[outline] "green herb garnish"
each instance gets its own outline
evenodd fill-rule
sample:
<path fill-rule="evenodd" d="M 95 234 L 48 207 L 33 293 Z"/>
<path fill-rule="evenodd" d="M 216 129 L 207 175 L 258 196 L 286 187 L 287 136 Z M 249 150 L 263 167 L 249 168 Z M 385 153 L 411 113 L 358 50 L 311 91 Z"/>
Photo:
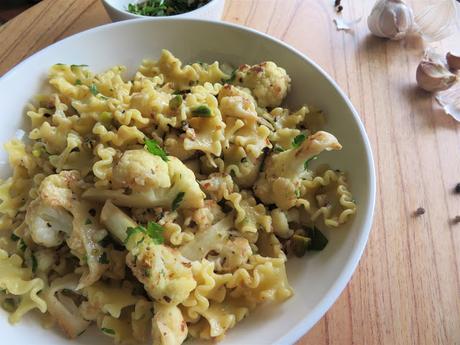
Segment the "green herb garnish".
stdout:
<path fill-rule="evenodd" d="M 113 329 L 107 328 L 101 328 L 101 331 L 107 334 L 111 335 L 115 335 L 115 331 Z"/>
<path fill-rule="evenodd" d="M 74 64 L 73 64 L 69 67 L 74 68 L 88 67 L 88 65 L 84 64 L 78 64 L 80 65 Z"/>
<path fill-rule="evenodd" d="M 19 248 L 21 251 L 25 251 L 27 248 L 27 246 L 23 239 L 20 239 L 19 242 Z"/>
<path fill-rule="evenodd" d="M 224 83 L 230 83 L 234 82 L 236 78 L 236 74 L 238 70 L 238 68 L 237 68 L 233 69 L 233 70 L 229 79 L 223 80 Z"/>
<path fill-rule="evenodd" d="M 104 253 L 100 256 L 98 261 L 100 262 L 98 263 L 105 264 L 109 264 L 109 260 L 108 260 L 106 252 L 102 252 Z"/>
<path fill-rule="evenodd" d="M 184 195 L 185 197 L 185 192 L 179 192 L 175 198 L 172 203 L 172 210 L 174 211 L 179 207 L 181 202 L 182 202 Z"/>
<path fill-rule="evenodd" d="M 36 257 L 32 254 L 31 256 L 32 266 L 32 272 L 35 273 L 37 269 L 38 265 Z"/>
<path fill-rule="evenodd" d="M 86 225 L 92 224 L 92 222 L 88 217 L 85 222 L 85 226 Z"/>
<path fill-rule="evenodd" d="M 16 242 L 16 241 L 20 240 L 20 237 L 16 236 L 13 232 L 13 235 L 12 233 L 10 237 L 11 239 L 11 240 Z"/>
<path fill-rule="evenodd" d="M 212 115 L 211 110 L 208 106 L 204 105 L 201 105 L 191 109 L 191 114 L 196 117 L 211 117 Z"/>
<path fill-rule="evenodd" d="M 170 99 L 169 103 L 169 107 L 173 110 L 176 110 L 182 105 L 183 101 L 182 96 L 180 95 L 175 95 L 174 97 Z"/>
<path fill-rule="evenodd" d="M 164 228 L 160 225 L 154 222 L 148 222 L 147 227 L 148 228 L 142 227 L 144 226 L 130 227 L 127 230 L 127 236 L 124 242 L 125 243 L 127 243 L 133 234 L 142 233 L 146 235 L 152 239 L 155 244 L 163 244 L 164 242 L 163 231 L 164 233 Z"/>
<path fill-rule="evenodd" d="M 92 95 L 93 94 L 95 96 L 99 94 L 99 92 L 97 86 L 95 84 L 91 84 L 90 88 L 89 89 Z"/>
<path fill-rule="evenodd" d="M 275 145 L 275 148 L 274 146 L 273 150 L 275 153 L 279 153 L 284 152 L 284 149 L 281 147 L 277 145 Z"/>
<path fill-rule="evenodd" d="M 128 4 L 127 8 L 128 12 L 138 15 L 147 16 L 164 16 L 175 15 L 188 12 L 196 9 L 206 4 L 211 0 L 167 0 L 147 0 L 140 3 L 132 3 Z"/>
<path fill-rule="evenodd" d="M 301 194 L 300 190 L 298 188 L 296 191 L 295 189 L 295 194 L 297 198 L 300 198 Z"/>
<path fill-rule="evenodd" d="M 328 240 L 324 235 L 318 228 L 314 227 L 312 228 L 307 228 L 307 235 L 311 240 L 310 244 L 308 248 L 309 251 L 320 251 L 324 249 L 328 243 Z"/>
<path fill-rule="evenodd" d="M 309 247 L 311 243 L 311 239 L 307 237 L 299 235 L 293 235 L 291 239 L 290 240 L 290 247 L 295 256 L 300 257 L 304 256 L 309 248 Z"/>
<path fill-rule="evenodd" d="M 304 169 L 307 170 L 308 168 L 308 166 L 310 162 L 315 160 L 318 159 L 318 156 L 314 156 L 309 159 L 305 161 L 304 165 Z"/>
<path fill-rule="evenodd" d="M 79 79 L 77 79 L 75 83 L 75 85 L 82 85 L 82 81 Z"/>
<path fill-rule="evenodd" d="M 305 141 L 306 137 L 306 135 L 304 134 L 299 134 L 294 138 L 292 142 L 292 146 L 293 148 L 297 148 Z"/>
<path fill-rule="evenodd" d="M 166 163 L 168 160 L 168 158 L 166 152 L 159 146 L 158 142 L 153 139 L 147 139 L 145 142 L 145 147 L 149 153 L 150 152 L 152 154 L 161 157 Z"/>

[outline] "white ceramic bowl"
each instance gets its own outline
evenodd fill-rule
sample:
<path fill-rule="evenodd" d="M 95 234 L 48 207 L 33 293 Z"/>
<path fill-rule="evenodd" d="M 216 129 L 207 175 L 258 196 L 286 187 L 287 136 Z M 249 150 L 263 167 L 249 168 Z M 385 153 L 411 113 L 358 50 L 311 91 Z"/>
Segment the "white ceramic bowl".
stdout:
<path fill-rule="evenodd" d="M 145 0 L 102 0 L 104 6 L 112 21 L 118 21 L 132 19 L 148 18 L 151 20 L 155 20 L 161 17 L 150 17 L 133 14 L 127 11 L 128 4 L 133 3 L 140 3 Z M 212 20 L 220 20 L 222 17 L 225 5 L 225 0 L 212 0 L 207 4 L 195 10 L 182 14 L 175 15 L 168 17 L 181 18 L 190 18 Z"/>
<path fill-rule="evenodd" d="M 283 304 L 262 306 L 229 332 L 221 345 L 238 344 L 264 345 L 273 344 L 291 344 L 308 331 L 323 315 L 334 302 L 346 285 L 355 269 L 364 249 L 372 223 L 375 194 L 375 175 L 371 149 L 366 133 L 357 113 L 346 96 L 337 85 L 319 66 L 297 51 L 281 42 L 255 31 L 224 23 L 165 18 L 153 21 L 149 20 L 126 21 L 98 27 L 63 40 L 52 45 L 22 62 L 0 79 L 0 92 L 1 116 L 4 120 L 0 129 L 0 142 L 4 142 L 11 138 L 17 129 L 25 126 L 24 106 L 43 86 L 49 66 L 55 63 L 88 64 L 95 72 L 116 64 L 125 64 L 131 74 L 144 57 L 157 58 L 162 48 L 167 48 L 186 62 L 199 61 L 211 62 L 215 60 L 225 61 L 235 65 L 246 63 L 252 64 L 270 59 L 286 69 L 292 78 L 292 89 L 286 103 L 293 109 L 306 102 L 323 108 L 328 118 L 326 129 L 336 135 L 343 145 L 343 151 L 321 154 L 321 160 L 330 162 L 333 167 L 347 171 L 352 190 L 358 205 L 358 213 L 346 227 L 325 232 L 331 242 L 322 252 L 313 253 L 301 259 L 292 259 L 287 263 L 289 280 L 295 290 L 295 295 Z M 112 344 L 111 339 L 95 332 L 88 332 L 73 342 L 65 339 L 59 332 L 43 329 L 34 317 L 26 317 L 23 322 L 13 327 L 8 324 L 6 314 L 0 310 L 0 332 L 9 345 L 86 344 Z M 6 160 L 3 150 L 0 154 L 0 160 Z"/>

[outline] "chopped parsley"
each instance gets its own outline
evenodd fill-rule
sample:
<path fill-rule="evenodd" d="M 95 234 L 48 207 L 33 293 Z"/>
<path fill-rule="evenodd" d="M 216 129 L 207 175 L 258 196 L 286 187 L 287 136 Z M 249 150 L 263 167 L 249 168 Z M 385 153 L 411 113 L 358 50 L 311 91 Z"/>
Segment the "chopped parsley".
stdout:
<path fill-rule="evenodd" d="M 277 145 L 275 145 L 275 148 L 274 146 L 273 150 L 275 153 L 279 153 L 284 152 L 284 149 L 281 147 Z"/>
<path fill-rule="evenodd" d="M 170 99 L 169 103 L 169 107 L 173 110 L 176 110 L 182 105 L 183 101 L 182 96 L 180 95 L 175 95 L 174 97 Z"/>
<path fill-rule="evenodd" d="M 158 142 L 153 139 L 147 139 L 145 142 L 145 146 L 146 150 L 152 154 L 161 157 L 166 163 L 168 160 L 167 153 L 159 146 Z"/>
<path fill-rule="evenodd" d="M 88 65 L 84 64 L 78 64 L 80 65 L 74 64 L 73 64 L 69 67 L 74 68 L 88 67 Z"/>
<path fill-rule="evenodd" d="M 19 248 L 21 251 L 25 251 L 27 248 L 27 246 L 23 239 L 20 239 L 19 242 Z"/>
<path fill-rule="evenodd" d="M 224 83 L 230 83 L 234 82 L 236 78 L 236 74 L 238 70 L 238 68 L 237 68 L 233 69 L 233 70 L 229 79 L 223 80 Z"/>
<path fill-rule="evenodd" d="M 192 11 L 207 4 L 210 0 L 147 0 L 136 4 L 130 3 L 127 8 L 128 12 L 138 15 L 147 16 L 167 16 L 180 14 Z"/>
<path fill-rule="evenodd" d="M 37 269 L 38 265 L 36 257 L 32 254 L 31 256 L 32 266 L 32 272 L 35 273 Z"/>
<path fill-rule="evenodd" d="M 299 134 L 294 138 L 292 142 L 292 146 L 293 148 L 297 148 L 305 141 L 306 137 L 306 135 L 304 134 Z"/>
<path fill-rule="evenodd" d="M 185 195 L 185 192 L 179 192 L 175 198 L 172 203 L 172 210 L 175 211 L 180 205 Z"/>
<path fill-rule="evenodd" d="M 93 94 L 95 96 L 97 96 L 99 93 L 99 91 L 96 85 L 95 84 L 91 84 L 90 88 L 89 89 L 92 95 Z"/>
<path fill-rule="evenodd" d="M 77 79 L 75 83 L 75 85 L 82 85 L 82 81 L 79 79 Z"/>
<path fill-rule="evenodd" d="M 309 159 L 305 161 L 304 165 L 304 169 L 307 170 L 310 162 L 314 161 L 314 160 L 318 159 L 318 156 L 314 156 Z"/>
<path fill-rule="evenodd" d="M 98 261 L 100 262 L 98 263 L 105 264 L 109 264 L 109 260 L 108 260 L 106 252 L 102 252 L 104 253 L 100 256 Z"/>
<path fill-rule="evenodd" d="M 115 335 L 115 331 L 113 329 L 107 328 L 101 328 L 101 331 L 107 334 L 111 335 Z"/>
<path fill-rule="evenodd" d="M 17 236 L 13 233 L 10 238 L 11 238 L 11 240 L 16 242 L 16 241 L 20 240 L 20 237 Z"/>
<path fill-rule="evenodd" d="M 130 227 L 127 230 L 127 236 L 124 242 L 125 243 L 127 243 L 131 237 L 135 234 L 140 233 L 142 233 L 146 235 L 152 239 L 155 244 L 163 244 L 164 242 L 163 231 L 164 233 L 164 228 L 160 225 L 154 222 L 148 222 L 147 227 L 148 228 L 142 227 L 144 226 Z"/>
<path fill-rule="evenodd" d="M 191 109 L 191 114 L 196 117 L 211 117 L 212 115 L 211 110 L 208 106 L 204 105 L 201 105 Z"/>
<path fill-rule="evenodd" d="M 86 225 L 92 224 L 92 222 L 88 217 L 85 222 L 85 226 Z"/>
<path fill-rule="evenodd" d="M 324 235 L 318 228 L 314 227 L 312 228 L 307 228 L 307 235 L 311 240 L 310 244 L 308 248 L 309 251 L 320 251 L 324 249 L 328 243 L 328 240 Z"/>
<path fill-rule="evenodd" d="M 300 198 L 301 194 L 300 190 L 298 188 L 296 191 L 295 189 L 295 194 L 297 198 Z"/>

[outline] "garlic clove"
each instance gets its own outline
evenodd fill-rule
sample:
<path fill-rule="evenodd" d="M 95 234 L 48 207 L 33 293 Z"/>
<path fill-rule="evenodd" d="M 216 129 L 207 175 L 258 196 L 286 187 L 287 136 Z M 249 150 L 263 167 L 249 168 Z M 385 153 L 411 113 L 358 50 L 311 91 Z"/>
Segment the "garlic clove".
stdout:
<path fill-rule="evenodd" d="M 430 92 L 434 92 L 446 90 L 456 83 L 457 79 L 457 76 L 449 71 L 446 65 L 441 61 L 434 61 L 427 59 L 429 60 L 424 60 L 418 65 L 416 74 L 417 82 L 418 86 L 419 86 L 426 91 Z"/>
<path fill-rule="evenodd" d="M 447 52 L 446 59 L 447 63 L 450 69 L 450 70 L 455 71 L 460 70 L 460 55 L 449 52 L 448 54 Z"/>
<path fill-rule="evenodd" d="M 368 27 L 372 34 L 379 37 L 397 40 L 404 38 L 410 31 L 411 33 L 414 23 L 414 17 L 412 9 L 402 0 L 378 0 L 374 6 L 368 18 Z"/>

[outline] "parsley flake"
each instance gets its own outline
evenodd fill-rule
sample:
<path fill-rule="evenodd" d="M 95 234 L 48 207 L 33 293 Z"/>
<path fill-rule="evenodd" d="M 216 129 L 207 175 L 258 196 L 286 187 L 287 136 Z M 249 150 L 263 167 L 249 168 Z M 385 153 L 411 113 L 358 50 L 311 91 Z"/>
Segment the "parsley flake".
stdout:
<path fill-rule="evenodd" d="M 111 335 L 115 335 L 115 331 L 113 329 L 107 328 L 101 328 L 101 331 L 107 334 Z"/>
<path fill-rule="evenodd" d="M 307 170 L 308 168 L 308 166 L 310 162 L 315 160 L 318 159 L 318 156 L 314 156 L 309 159 L 305 161 L 304 166 L 304 170 Z"/>
<path fill-rule="evenodd" d="M 99 94 L 99 92 L 97 86 L 95 84 L 91 84 L 90 88 L 89 89 L 92 95 L 93 94 L 95 96 Z"/>
<path fill-rule="evenodd" d="M 201 105 L 191 109 L 191 114 L 196 117 L 211 117 L 212 115 L 211 110 L 208 106 L 204 105 Z"/>
<path fill-rule="evenodd" d="M 158 142 L 153 139 L 147 139 L 145 142 L 145 146 L 146 150 L 152 154 L 161 157 L 166 163 L 168 160 L 167 153 L 159 146 Z"/>
<path fill-rule="evenodd" d="M 12 241 L 16 241 L 15 242 L 19 240 L 21 238 L 17 236 L 13 233 L 12 235 L 11 233 L 11 237 L 10 237 Z"/>
<path fill-rule="evenodd" d="M 25 251 L 27 248 L 27 246 L 23 239 L 20 239 L 19 242 L 19 247 L 21 251 Z"/>
<path fill-rule="evenodd" d="M 124 242 L 126 244 L 133 235 L 138 233 L 142 233 L 146 235 L 152 239 L 155 244 L 162 244 L 164 243 L 164 239 L 163 234 L 164 228 L 160 225 L 154 222 L 148 222 L 147 227 L 148 228 L 142 227 L 144 226 L 130 227 L 127 230 L 127 236 Z M 140 243 L 141 241 L 137 242 Z"/>
<path fill-rule="evenodd" d="M 104 253 L 100 256 L 98 261 L 100 262 L 98 263 L 105 264 L 109 264 L 109 260 L 108 260 L 106 252 L 102 252 Z"/>
<path fill-rule="evenodd" d="M 185 192 L 179 192 L 175 198 L 172 203 L 172 210 L 174 211 L 179 208 L 180 204 L 182 201 L 185 195 Z"/>
<path fill-rule="evenodd" d="M 37 269 L 38 265 L 36 257 L 32 254 L 31 256 L 32 266 L 32 272 L 35 273 Z"/>
<path fill-rule="evenodd" d="M 306 137 L 306 135 L 304 134 L 299 134 L 294 138 L 292 142 L 292 146 L 293 148 L 297 148 L 305 141 Z"/>
<path fill-rule="evenodd" d="M 324 249 L 328 243 L 328 240 L 324 235 L 318 228 L 314 227 L 312 228 L 308 228 L 306 229 L 307 235 L 311 240 L 310 244 L 308 248 L 309 251 L 320 251 Z"/>

